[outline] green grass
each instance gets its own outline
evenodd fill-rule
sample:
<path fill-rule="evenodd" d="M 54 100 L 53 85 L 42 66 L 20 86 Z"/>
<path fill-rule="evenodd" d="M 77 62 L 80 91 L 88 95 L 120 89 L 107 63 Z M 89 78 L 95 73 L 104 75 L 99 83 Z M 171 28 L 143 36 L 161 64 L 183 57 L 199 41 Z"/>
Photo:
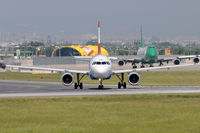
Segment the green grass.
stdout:
<path fill-rule="evenodd" d="M 200 71 L 165 71 L 163 72 L 144 72 L 140 73 L 141 75 L 141 80 L 140 85 L 149 86 L 178 86 L 196 86 L 200 85 Z M 35 74 L 27 73 L 9 72 L 4 72 L 0 73 L 0 79 L 7 80 L 18 80 L 37 81 L 41 81 L 56 82 L 60 82 L 61 80 L 61 74 Z M 82 81 L 83 83 L 90 84 L 99 84 L 98 81 L 99 80 L 91 80 L 87 75 Z M 117 84 L 117 82 L 119 82 L 118 78 L 115 76 L 113 76 L 112 79 L 104 81 L 104 84 Z M 125 74 L 126 83 L 127 81 L 127 74 Z M 43 79 L 38 78 L 43 75 Z M 76 81 L 76 76 L 74 78 Z"/>
<path fill-rule="evenodd" d="M 200 128 L 199 124 L 200 122 L 200 95 L 186 94 L 188 95 L 137 95 L 115 96 L 80 97 L 63 97 L 55 98 L 57 97 L 43 98 L 6 98 L 0 99 L 0 132 L 5 133 L 122 133 L 128 133 L 132 132 L 139 133 L 200 133 Z"/>
<path fill-rule="evenodd" d="M 147 72 L 141 73 L 141 85 L 154 86 L 178 86 L 176 85 L 185 86 L 199 86 L 200 84 L 200 71 L 166 71 L 164 72 Z"/>

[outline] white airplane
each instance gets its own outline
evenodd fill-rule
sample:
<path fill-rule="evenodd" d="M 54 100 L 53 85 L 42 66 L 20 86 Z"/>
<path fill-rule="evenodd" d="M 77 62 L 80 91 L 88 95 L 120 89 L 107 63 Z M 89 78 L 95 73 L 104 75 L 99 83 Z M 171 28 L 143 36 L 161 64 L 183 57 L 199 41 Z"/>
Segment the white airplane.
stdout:
<path fill-rule="evenodd" d="M 21 66 L 11 65 L 6 65 L 6 68 L 7 67 L 23 69 L 29 69 L 34 70 L 32 69 L 39 70 L 43 70 L 54 71 L 63 72 L 63 74 L 61 77 L 61 78 L 63 85 L 67 86 L 71 86 L 73 84 L 74 80 L 73 73 L 76 73 L 77 75 L 77 82 L 74 83 L 74 88 L 76 89 L 79 87 L 81 89 L 83 88 L 83 84 L 81 81 L 83 77 L 87 75 L 88 76 L 93 80 L 99 80 L 100 84 L 99 84 L 98 88 L 101 89 L 104 87 L 103 84 L 103 80 L 106 80 L 111 79 L 112 76 L 115 75 L 119 78 L 120 82 L 118 82 L 118 88 L 122 88 L 120 87 L 126 88 L 126 82 L 124 82 L 124 73 L 129 73 L 128 76 L 128 80 L 131 85 L 137 85 L 140 81 L 140 75 L 136 72 L 138 71 L 142 71 L 156 69 L 167 68 L 180 67 L 184 67 L 194 65 L 192 64 L 183 65 L 175 66 L 164 66 L 158 67 L 140 68 L 136 69 L 116 70 L 112 70 L 112 64 L 111 60 L 112 58 L 102 55 L 101 56 L 100 37 L 100 21 L 98 21 L 98 54 L 90 59 L 89 68 L 89 70 L 81 70 L 61 69 L 50 68 L 32 67 Z M 1 65 L 5 67 L 5 65 Z"/>

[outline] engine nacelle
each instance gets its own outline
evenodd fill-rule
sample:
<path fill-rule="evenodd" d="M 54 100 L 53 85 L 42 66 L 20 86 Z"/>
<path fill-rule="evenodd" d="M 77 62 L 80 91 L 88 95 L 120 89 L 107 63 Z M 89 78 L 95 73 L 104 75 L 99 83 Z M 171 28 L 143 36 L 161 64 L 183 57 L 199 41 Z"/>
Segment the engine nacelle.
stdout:
<path fill-rule="evenodd" d="M 199 57 L 198 59 L 197 57 L 193 59 L 194 64 L 195 63 L 199 63 Z"/>
<path fill-rule="evenodd" d="M 128 75 L 128 80 L 130 84 L 134 86 L 135 85 L 137 85 L 140 81 L 140 76 L 137 72 L 133 72 Z"/>
<path fill-rule="evenodd" d="M 5 69 L 6 67 L 7 66 L 3 63 L 0 63 L 0 68 Z"/>
<path fill-rule="evenodd" d="M 65 86 L 69 86 L 72 85 L 73 81 L 73 75 L 70 73 L 64 73 L 61 78 L 62 82 Z"/>
<path fill-rule="evenodd" d="M 180 60 L 179 59 L 175 59 L 177 60 L 174 60 L 174 65 L 179 65 L 180 64 Z"/>
<path fill-rule="evenodd" d="M 126 63 L 122 60 L 121 60 L 117 62 L 119 63 L 117 64 L 120 66 L 122 66 Z"/>

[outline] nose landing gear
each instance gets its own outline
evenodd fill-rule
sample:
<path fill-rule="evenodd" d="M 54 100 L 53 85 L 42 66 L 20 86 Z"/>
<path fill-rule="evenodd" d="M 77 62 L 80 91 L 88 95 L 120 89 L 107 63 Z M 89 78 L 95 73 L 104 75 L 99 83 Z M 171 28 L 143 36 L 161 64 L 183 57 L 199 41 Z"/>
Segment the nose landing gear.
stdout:
<path fill-rule="evenodd" d="M 103 83 L 103 79 L 100 78 L 99 80 L 100 84 L 98 87 L 98 89 L 103 89 L 104 88 Z"/>
<path fill-rule="evenodd" d="M 99 89 L 103 89 L 105 87 L 103 85 L 99 85 L 98 88 Z"/>

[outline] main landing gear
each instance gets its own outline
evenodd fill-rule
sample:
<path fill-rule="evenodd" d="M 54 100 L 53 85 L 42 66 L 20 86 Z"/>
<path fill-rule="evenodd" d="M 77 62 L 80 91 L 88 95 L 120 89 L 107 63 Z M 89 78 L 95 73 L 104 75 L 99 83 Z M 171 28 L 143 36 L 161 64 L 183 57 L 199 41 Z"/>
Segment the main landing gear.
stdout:
<path fill-rule="evenodd" d="M 159 66 L 162 66 L 163 64 L 163 62 L 161 61 L 159 61 Z"/>
<path fill-rule="evenodd" d="M 142 68 L 146 67 L 142 64 L 141 67 Z"/>
<path fill-rule="evenodd" d="M 74 83 L 74 89 L 78 89 L 78 87 L 81 89 L 83 89 L 83 84 L 84 83 L 80 82 L 81 80 L 85 75 L 84 73 L 81 77 L 80 79 L 80 75 L 81 74 L 77 73 L 77 82 Z"/>
<path fill-rule="evenodd" d="M 136 69 L 138 67 L 135 65 L 133 65 L 133 69 Z"/>
<path fill-rule="evenodd" d="M 118 89 L 121 89 L 122 85 L 125 90 L 126 86 L 126 82 L 124 82 L 124 73 L 121 73 L 121 78 L 118 74 L 116 75 L 120 81 L 119 83 L 118 81 Z"/>
<path fill-rule="evenodd" d="M 132 63 L 132 68 L 134 69 L 138 68 L 137 67 L 135 63 Z"/>
<path fill-rule="evenodd" d="M 150 62 L 149 67 L 154 67 L 152 63 L 151 64 Z M 145 68 L 144 64 L 142 64 L 140 68 Z"/>
<path fill-rule="evenodd" d="M 153 65 L 154 64 L 150 63 L 150 67 L 153 67 Z"/>

